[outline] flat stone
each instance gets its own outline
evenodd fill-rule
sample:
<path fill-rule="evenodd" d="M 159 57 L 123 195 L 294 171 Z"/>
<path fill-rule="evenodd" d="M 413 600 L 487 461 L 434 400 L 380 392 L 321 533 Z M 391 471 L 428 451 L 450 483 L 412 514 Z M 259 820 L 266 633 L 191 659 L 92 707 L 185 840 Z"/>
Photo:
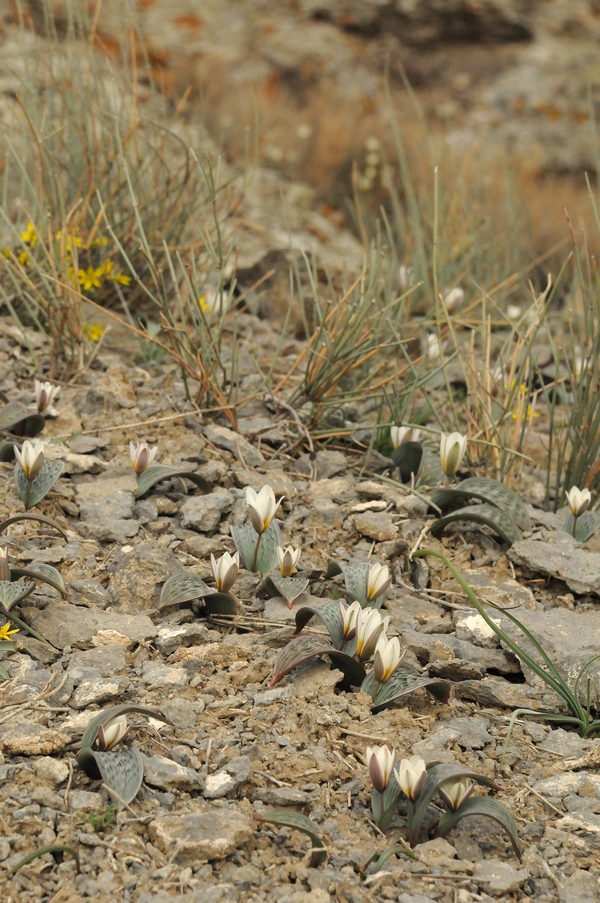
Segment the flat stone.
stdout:
<path fill-rule="evenodd" d="M 69 581 L 69 590 L 73 599 L 79 606 L 94 607 L 104 609 L 113 602 L 113 597 L 111 591 L 102 586 L 99 582 L 91 578 L 77 579 Z"/>
<path fill-rule="evenodd" d="M 479 599 L 491 602 L 501 607 L 508 607 L 533 608 L 535 603 L 531 589 L 506 574 L 499 574 L 481 569 L 473 569 L 461 568 L 461 573 L 467 583 L 473 590 Z M 459 591 L 460 587 L 453 578 L 441 584 L 441 589 Z M 472 615 L 478 613 L 471 608 Z M 470 608 L 466 602 L 465 609 Z"/>
<path fill-rule="evenodd" d="M 508 894 L 516 891 L 528 879 L 528 871 L 524 869 L 516 870 L 510 864 L 493 859 L 489 859 L 476 864 L 472 880 L 481 888 L 490 894 L 497 895 Z"/>
<path fill-rule="evenodd" d="M 595 740 L 583 738 L 573 732 L 569 732 L 561 728 L 552 729 L 545 737 L 538 748 L 546 750 L 566 758 L 580 758 L 593 749 L 598 750 L 600 747 L 600 740 Z"/>
<path fill-rule="evenodd" d="M 265 460 L 258 450 L 253 447 L 242 435 L 228 428 L 212 424 L 208 424 L 203 431 L 206 438 L 215 446 L 226 450 L 233 454 L 235 458 L 242 462 L 242 464 L 254 467 L 264 465 Z"/>
<path fill-rule="evenodd" d="M 296 696 L 296 688 L 291 684 L 284 687 L 278 687 L 258 692 L 254 694 L 253 701 L 256 706 L 266 706 L 271 705 L 277 702 L 290 701 Z"/>
<path fill-rule="evenodd" d="M 160 709 L 163 714 L 175 725 L 182 728 L 186 728 L 195 725 L 196 721 L 196 710 L 189 700 L 180 697 L 176 697 L 161 704 Z"/>
<path fill-rule="evenodd" d="M 329 479 L 320 479 L 309 483 L 306 491 L 304 497 L 306 504 L 310 504 L 323 499 L 330 499 L 338 503 L 346 503 L 355 497 L 355 492 L 353 484 L 351 480 L 347 478 L 333 478 Z"/>
<path fill-rule="evenodd" d="M 112 677 L 126 670 L 125 651 L 122 646 L 112 645 L 106 645 L 75 652 L 71 655 L 68 667 L 70 671 L 74 669 L 78 670 L 86 668 L 95 668 L 101 677 Z"/>
<path fill-rule="evenodd" d="M 555 608 L 547 611 L 533 610 L 520 610 L 517 617 L 541 645 L 554 664 L 572 687 L 582 667 L 598 653 L 598 636 L 600 636 L 600 611 L 571 611 L 561 608 Z M 539 658 L 533 647 L 513 623 L 503 616 L 502 627 L 506 634 L 534 658 Z M 596 660 L 589 665 L 585 672 L 585 679 L 580 681 L 580 698 L 584 700 L 586 691 L 587 677 L 591 679 L 592 685 L 598 685 L 600 678 L 600 660 Z M 542 687 L 542 679 L 535 675 L 523 662 L 522 668 L 528 682 L 535 686 Z"/>
<path fill-rule="evenodd" d="M 181 571 L 181 564 L 170 550 L 148 542 L 140 542 L 133 546 L 126 546 L 116 551 L 109 561 L 107 568 L 110 578 L 110 589 L 113 599 L 113 607 L 118 611 L 133 614 L 157 607 L 160 593 L 159 586 L 171 575 Z"/>
<path fill-rule="evenodd" d="M 371 511 L 354 515 L 354 526 L 357 531 L 367 537 L 378 542 L 389 541 L 398 537 L 399 533 L 398 527 L 394 523 L 392 515 L 372 512 Z"/>
<path fill-rule="evenodd" d="M 464 680 L 457 684 L 455 688 L 456 695 L 460 698 L 476 702 L 486 706 L 496 706 L 509 709 L 520 708 L 531 708 L 538 709 L 542 704 L 550 712 L 556 711 L 558 699 L 553 692 L 544 693 L 525 684 L 516 684 L 495 677 L 487 676 L 480 680 Z"/>
<path fill-rule="evenodd" d="M 185 767 L 165 757 L 156 755 L 148 756 L 142 754 L 144 765 L 144 780 L 148 785 L 169 791 L 179 790 L 190 791 L 199 789 L 201 782 L 197 771 L 191 768 Z"/>
<path fill-rule="evenodd" d="M 179 865 L 193 865 L 199 860 L 205 859 L 212 860 L 224 859 L 253 838 L 254 830 L 250 819 L 238 808 L 229 807 L 220 809 L 210 807 L 200 813 L 186 814 L 178 813 L 158 818 L 151 822 L 148 829 L 151 840 L 160 850 L 170 857 L 175 853 L 174 860 Z"/>
<path fill-rule="evenodd" d="M 182 521 L 182 526 L 204 533 L 210 533 L 218 528 L 222 515 L 230 511 L 234 503 L 234 496 L 227 489 L 219 489 L 204 496 L 195 496 L 188 499 L 181 507 Z"/>
<path fill-rule="evenodd" d="M 347 461 L 346 457 L 342 452 L 325 449 L 317 452 L 313 460 L 309 454 L 304 454 L 299 457 L 295 463 L 295 469 L 300 473 L 310 476 L 316 475 L 317 480 L 329 479 L 347 470 Z"/>
<path fill-rule="evenodd" d="M 49 756 L 43 756 L 34 763 L 34 770 L 38 779 L 49 784 L 56 788 L 66 781 L 69 775 L 69 768 L 66 763 L 53 758 Z"/>
<path fill-rule="evenodd" d="M 207 799 L 217 799 L 222 798 L 236 787 L 236 782 L 234 777 L 225 771 L 220 771 L 216 773 L 209 775 L 205 778 L 203 795 Z"/>
<path fill-rule="evenodd" d="M 168 665 L 155 661 L 147 661 L 143 663 L 143 679 L 146 685 L 150 688 L 158 689 L 179 688 L 187 686 L 191 675 L 183 668 Z"/>
<path fill-rule="evenodd" d="M 419 845 L 417 854 L 419 859 L 425 861 L 431 866 L 447 864 L 449 860 L 456 858 L 456 849 L 447 841 L 443 838 L 436 838 Z"/>
<path fill-rule="evenodd" d="M 305 791 L 300 790 L 293 788 L 282 787 L 280 788 L 257 789 L 252 798 L 259 800 L 268 805 L 277 806 L 305 806 L 309 801 L 309 794 Z"/>
<path fill-rule="evenodd" d="M 135 535 L 139 529 L 139 522 L 133 519 L 134 495 L 137 488 L 134 473 L 120 476 L 107 476 L 89 483 L 85 483 L 77 485 L 77 503 L 79 507 L 82 527 L 85 534 L 101 541 L 113 541 L 121 543 Z"/>
<path fill-rule="evenodd" d="M 559 903 L 597 903 L 598 899 L 598 882 L 597 875 L 583 869 L 578 869 L 567 877 L 561 877 L 561 886 L 559 892 Z"/>
<path fill-rule="evenodd" d="M 72 812 L 98 812 L 104 808 L 104 800 L 100 793 L 88 791 L 75 790 L 70 793 L 69 798 L 69 810 Z"/>
<path fill-rule="evenodd" d="M 156 648 L 164 655 L 169 655 L 178 648 L 214 642 L 220 640 L 220 634 L 216 631 L 209 630 L 203 623 L 193 622 L 188 624 L 160 627 L 155 642 Z"/>
<path fill-rule="evenodd" d="M 61 649 L 67 646 L 77 647 L 85 649 L 94 645 L 93 638 L 101 631 L 112 631 L 124 638 L 126 645 L 131 645 L 156 636 L 157 629 L 145 614 L 129 615 L 76 606 L 66 602 L 56 601 L 43 610 L 32 608 L 21 608 L 23 619 L 54 646 Z"/>
<path fill-rule="evenodd" d="M 512 654 L 500 649 L 488 648 L 484 649 L 472 643 L 449 634 L 427 634 L 404 628 L 402 632 L 403 641 L 410 651 L 414 652 L 420 662 L 425 663 L 441 660 L 459 659 L 480 666 L 483 670 L 492 669 L 496 672 L 506 674 L 520 674 L 521 666 L 518 660 Z"/>
<path fill-rule="evenodd" d="M 86 708 L 91 705 L 99 704 L 113 700 L 122 696 L 129 683 L 128 678 L 96 678 L 82 681 L 71 696 L 70 704 L 73 708 L 78 709 Z"/>
<path fill-rule="evenodd" d="M 587 784 L 593 785 L 597 792 L 597 796 L 600 796 L 600 775 L 591 774 L 583 771 L 579 772 L 567 771 L 560 774 L 547 778 L 536 781 L 533 785 L 534 790 L 544 796 L 550 798 L 561 799 L 568 795 L 577 793 L 581 787 Z"/>
<path fill-rule="evenodd" d="M 480 749 L 484 748 L 486 744 L 491 743 L 493 738 L 488 731 L 491 723 L 489 719 L 475 715 L 459 717 L 451 719 L 445 723 L 446 728 L 458 731 L 456 743 L 463 748 L 468 749 Z"/>
<path fill-rule="evenodd" d="M 500 645 L 500 640 L 494 630 L 490 627 L 482 616 L 476 613 L 455 611 L 453 619 L 456 629 L 456 636 L 460 639 L 465 640 L 483 648 L 498 648 Z M 500 619 L 493 619 L 500 626 Z"/>
<path fill-rule="evenodd" d="M 542 538 L 533 538 L 522 540 L 512 545 L 507 554 L 512 561 L 537 573 L 545 574 L 564 581 L 573 592 L 582 594 L 592 592 L 600 595 L 600 553 L 587 550 L 569 534 L 561 530 L 546 535 Z"/>
<path fill-rule="evenodd" d="M 23 722 L 15 724 L 0 725 L 0 750 L 11 755 L 34 756 L 44 756 L 63 751 L 70 741 L 70 737 L 61 731 L 47 728 L 41 725 Z"/>
<path fill-rule="evenodd" d="M 291 624 L 295 622 L 295 615 L 298 605 L 305 604 L 310 604 L 310 601 L 305 601 L 305 593 L 294 602 L 295 608 L 290 609 L 286 601 L 281 596 L 275 596 L 265 600 L 264 609 L 264 617 L 266 621 L 272 621 L 279 622 L 283 624 L 287 623 Z"/>

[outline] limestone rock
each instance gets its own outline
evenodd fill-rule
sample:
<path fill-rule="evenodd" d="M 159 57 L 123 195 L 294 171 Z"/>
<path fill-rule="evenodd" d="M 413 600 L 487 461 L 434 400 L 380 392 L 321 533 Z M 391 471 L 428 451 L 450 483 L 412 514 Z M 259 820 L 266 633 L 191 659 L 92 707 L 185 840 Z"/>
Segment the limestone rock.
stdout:
<path fill-rule="evenodd" d="M 76 646 L 85 650 L 93 645 L 93 638 L 101 631 L 113 631 L 123 637 L 126 645 L 133 645 L 156 635 L 157 629 L 146 615 L 140 614 L 134 616 L 80 607 L 61 601 L 56 601 L 43 610 L 32 608 L 22 608 L 23 619 L 55 647 Z"/>
<path fill-rule="evenodd" d="M 225 858 L 252 839 L 254 832 L 249 818 L 238 808 L 217 809 L 212 807 L 190 814 L 176 813 L 155 819 L 149 826 L 149 833 L 153 843 L 170 857 L 177 848 L 174 860 L 178 865 L 193 865 L 200 859 L 217 860 Z"/>

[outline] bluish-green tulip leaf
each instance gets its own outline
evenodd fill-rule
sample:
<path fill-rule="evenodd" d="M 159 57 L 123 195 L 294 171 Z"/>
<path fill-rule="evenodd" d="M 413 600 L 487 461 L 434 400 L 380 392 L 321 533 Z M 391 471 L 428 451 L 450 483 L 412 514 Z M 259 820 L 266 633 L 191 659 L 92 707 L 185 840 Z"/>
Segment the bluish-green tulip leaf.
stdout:
<path fill-rule="evenodd" d="M 28 510 L 38 504 L 52 488 L 64 470 L 64 463 L 58 460 L 50 461 L 45 459 L 39 472 L 30 484 L 20 466 L 17 462 L 14 469 L 15 482 L 20 499 Z"/>
<path fill-rule="evenodd" d="M 295 811 L 282 809 L 283 810 L 268 810 L 264 813 L 255 813 L 255 820 L 290 828 L 301 831 L 309 836 L 312 844 L 313 850 L 310 861 L 310 867 L 314 868 L 326 860 L 327 854 L 320 837 L 317 831 L 317 827 L 314 822 L 302 814 Z"/>
<path fill-rule="evenodd" d="M 295 617 L 296 629 L 295 633 L 299 634 L 313 616 L 317 616 L 325 625 L 330 635 L 333 646 L 339 649 L 342 645 L 343 641 L 343 620 L 338 602 L 330 600 L 326 600 L 308 606 L 304 606 L 298 609 Z"/>
<path fill-rule="evenodd" d="M 143 473 L 139 475 L 136 495 L 139 499 L 158 483 L 166 479 L 179 478 L 186 479 L 192 482 L 205 493 L 210 492 L 211 486 L 209 482 L 199 474 L 185 469 L 159 464 L 155 464 L 149 466 Z"/>
<path fill-rule="evenodd" d="M 489 797 L 468 797 L 456 811 L 446 811 L 438 823 L 437 832 L 439 836 L 444 837 L 464 818 L 472 816 L 481 816 L 488 817 L 496 821 L 507 833 L 515 853 L 521 860 L 521 852 L 519 844 L 517 826 L 511 813 L 498 801 Z"/>
<path fill-rule="evenodd" d="M 579 542 L 585 543 L 600 527 L 600 511 L 587 511 L 577 518 L 575 534 L 575 539 Z M 573 535 L 574 520 L 572 513 L 570 513 L 564 528 L 568 534 Z"/>
<path fill-rule="evenodd" d="M 308 579 L 298 575 L 286 577 L 277 572 L 271 574 L 270 578 L 274 586 L 287 603 L 290 609 L 293 603 L 307 588 L 309 584 Z"/>
<path fill-rule="evenodd" d="M 435 521 L 430 528 L 433 536 L 439 536 L 449 524 L 461 521 L 466 521 L 486 525 L 501 538 L 510 545 L 521 540 L 522 536 L 518 527 L 514 521 L 500 509 L 488 504 L 478 504 L 459 509 Z"/>
<path fill-rule="evenodd" d="M 167 578 L 161 590 L 159 605 L 159 609 L 201 598 L 214 593 L 214 590 L 207 586 L 205 582 L 195 575 L 190 573 L 178 573 Z"/>

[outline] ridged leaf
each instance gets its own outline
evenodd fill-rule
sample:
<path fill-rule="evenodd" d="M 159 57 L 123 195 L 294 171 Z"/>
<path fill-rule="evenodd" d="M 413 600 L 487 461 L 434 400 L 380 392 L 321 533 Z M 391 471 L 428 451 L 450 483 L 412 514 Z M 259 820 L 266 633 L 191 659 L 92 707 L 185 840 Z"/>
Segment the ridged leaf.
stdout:
<path fill-rule="evenodd" d="M 313 849 L 313 852 L 310 859 L 310 867 L 314 868 L 326 860 L 327 853 L 317 832 L 317 827 L 314 822 L 307 817 L 298 812 L 285 810 L 269 810 L 264 813 L 256 813 L 255 818 L 259 821 L 274 824 L 298 830 L 306 834 L 310 837 Z"/>
<path fill-rule="evenodd" d="M 442 533 L 447 525 L 459 521 L 470 521 L 488 526 L 507 543 L 512 544 L 519 541 L 522 537 L 519 529 L 515 522 L 501 510 L 491 505 L 485 504 L 479 504 L 462 508 L 447 515 L 435 521 L 431 527 L 432 535 L 437 536 Z"/>
<path fill-rule="evenodd" d="M 21 578 L 23 577 L 35 580 L 48 584 L 57 590 L 63 595 L 69 595 L 66 586 L 62 577 L 58 570 L 49 564 L 41 563 L 36 563 L 34 567 L 25 569 L 11 567 L 11 575 L 16 578 Z"/>
<path fill-rule="evenodd" d="M 32 438 L 42 432 L 46 424 L 46 421 L 44 417 L 38 413 L 30 414 L 13 427 L 11 431 L 15 436 Z"/>
<path fill-rule="evenodd" d="M 0 610 L 10 611 L 13 606 L 31 593 L 35 586 L 34 582 L 24 583 L 26 584 L 9 581 L 0 581 Z M 14 572 L 11 568 L 11 576 Z"/>
<path fill-rule="evenodd" d="M 79 853 L 73 848 L 67 845 L 61 844 L 51 844 L 37 849 L 24 857 L 15 865 L 11 869 L 10 874 L 15 875 L 21 868 L 46 854 L 64 853 L 68 853 L 74 858 L 76 865 L 76 871 L 78 876 L 80 873 L 80 860 Z"/>
<path fill-rule="evenodd" d="M 369 875 L 374 875 L 381 870 L 387 861 L 394 855 L 403 855 L 415 861 L 417 857 L 412 852 L 401 845 L 396 844 L 386 849 L 378 858 L 376 852 L 372 855 L 366 863 L 361 874 L 365 874 L 365 870 L 368 866 L 368 871 Z"/>
<path fill-rule="evenodd" d="M 102 778 L 105 784 L 115 792 L 125 804 L 129 804 L 136 796 L 141 786 L 143 778 L 143 761 L 139 750 L 135 747 L 124 747 L 103 752 L 93 750 L 89 747 L 81 749 L 77 755 L 78 764 L 82 767 L 91 778 Z"/>
<path fill-rule="evenodd" d="M 159 609 L 204 597 L 210 594 L 214 594 L 214 590 L 207 586 L 200 578 L 193 574 L 187 573 L 180 573 L 170 576 L 165 582 L 161 590 L 159 605 Z"/>
<path fill-rule="evenodd" d="M 15 460 L 14 449 L 15 446 L 13 442 L 0 441 L 0 462 L 9 463 Z"/>
<path fill-rule="evenodd" d="M 27 520 L 34 520 L 51 526 L 59 532 L 66 541 L 68 541 L 67 535 L 60 525 L 52 519 L 40 514 L 28 514 L 22 514 L 11 517 L 0 523 L 0 533 L 16 522 Z"/>
<path fill-rule="evenodd" d="M 418 486 L 428 486 L 439 485 L 445 478 L 438 453 L 436 455 L 428 449 L 424 449 L 420 470 L 416 481 Z"/>
<path fill-rule="evenodd" d="M 280 594 L 286 601 L 291 610 L 294 601 L 305 591 L 309 584 L 308 578 L 296 576 L 285 577 L 276 572 L 270 578 L 273 584 Z"/>
<path fill-rule="evenodd" d="M 440 820 L 437 829 L 438 836 L 444 837 L 464 818 L 471 816 L 483 816 L 491 818 L 501 825 L 507 833 L 515 853 L 521 860 L 521 852 L 518 839 L 517 826 L 511 813 L 500 803 L 496 800 L 488 797 L 469 797 L 455 812 L 447 811 Z"/>
<path fill-rule="evenodd" d="M 325 575 L 326 579 L 332 579 L 338 575 L 342 574 L 342 566 L 336 561 L 329 561 Z"/>
<path fill-rule="evenodd" d="M 364 666 L 351 656 L 334 648 L 327 638 L 316 636 L 301 636 L 293 638 L 279 654 L 274 664 L 272 678 L 269 685 L 273 686 L 286 674 L 294 668 L 308 659 L 327 654 L 338 668 L 344 672 L 344 686 L 360 686 L 364 680 L 365 674 Z"/>
<path fill-rule="evenodd" d="M 577 519 L 575 538 L 578 542 L 586 542 L 600 527 L 600 511 L 587 511 Z M 566 522 L 564 530 L 573 536 L 574 518 L 571 512 Z"/>
<path fill-rule="evenodd" d="M 479 499 L 500 509 L 523 530 L 528 532 L 531 528 L 530 517 L 524 504 L 520 497 L 506 486 L 495 480 L 481 477 L 474 477 L 463 480 L 456 488 L 434 490 L 431 494 L 431 499 L 442 511 L 453 503 L 462 501 L 466 497 Z"/>
<path fill-rule="evenodd" d="M 98 733 L 98 727 L 104 726 L 110 721 L 118 716 L 133 713 L 143 714 L 166 723 L 172 723 L 159 712 L 145 706 L 126 703 L 105 708 L 90 721 L 83 734 L 81 744 L 81 748 L 91 748 L 97 739 Z"/>
<path fill-rule="evenodd" d="M 424 688 L 439 701 L 447 702 L 450 695 L 451 684 L 446 680 L 417 673 L 413 669 L 400 665 L 392 674 L 388 680 L 377 687 L 378 682 L 373 669 L 369 673 L 361 687 L 363 691 L 372 697 L 375 692 L 372 705 L 375 713 L 387 707 L 397 699 L 419 689 Z"/>
<path fill-rule="evenodd" d="M 363 608 L 367 605 L 367 599 L 366 595 L 367 587 L 367 576 L 369 569 L 369 563 L 360 563 L 342 566 L 342 571 L 344 578 L 346 589 L 350 602 L 358 600 Z M 380 607 L 384 598 L 378 597 L 377 604 L 372 607 Z"/>
<path fill-rule="evenodd" d="M 420 442 L 408 442 L 401 445 L 393 451 L 391 457 L 399 472 L 401 483 L 409 483 L 413 477 L 416 480 L 422 462 L 424 449 Z"/>
<path fill-rule="evenodd" d="M 340 611 L 340 606 L 338 602 L 328 600 L 308 606 L 304 606 L 297 610 L 295 619 L 296 623 L 296 629 L 295 633 L 299 634 L 313 616 L 317 616 L 325 625 L 330 635 L 332 644 L 337 648 L 341 648 L 343 641 L 343 620 Z"/>
<path fill-rule="evenodd" d="M 38 504 L 52 488 L 64 470 L 64 463 L 60 461 L 53 461 L 45 460 L 38 474 L 30 484 L 19 464 L 16 462 L 14 471 L 17 490 L 20 498 L 28 509 Z"/>
<path fill-rule="evenodd" d="M 237 607 L 236 600 L 230 593 L 218 593 L 212 592 L 203 599 L 206 610 L 210 614 L 235 614 Z"/>
<path fill-rule="evenodd" d="M 443 763 L 430 766 L 427 770 L 427 777 L 422 791 L 414 805 L 413 815 L 409 819 L 409 841 L 411 848 L 417 844 L 421 828 L 431 802 L 441 785 L 447 782 L 459 780 L 464 777 L 497 790 L 501 789 L 493 780 L 460 765 Z"/>
<path fill-rule="evenodd" d="M 266 532 L 262 534 L 255 566 L 254 565 L 254 557 L 258 536 L 251 523 L 247 522 L 240 527 L 230 525 L 230 532 L 237 549 L 240 553 L 246 569 L 265 575 L 270 574 L 278 565 L 277 546 L 283 546 L 283 541 L 280 529 L 276 520 L 272 520 Z"/>
<path fill-rule="evenodd" d="M 187 479 L 194 483 L 206 493 L 210 491 L 211 486 L 203 477 L 196 473 L 183 469 L 160 464 L 156 464 L 148 467 L 138 478 L 138 484 L 136 493 L 136 497 L 140 498 L 144 495 L 155 485 L 163 480 L 177 477 Z"/>

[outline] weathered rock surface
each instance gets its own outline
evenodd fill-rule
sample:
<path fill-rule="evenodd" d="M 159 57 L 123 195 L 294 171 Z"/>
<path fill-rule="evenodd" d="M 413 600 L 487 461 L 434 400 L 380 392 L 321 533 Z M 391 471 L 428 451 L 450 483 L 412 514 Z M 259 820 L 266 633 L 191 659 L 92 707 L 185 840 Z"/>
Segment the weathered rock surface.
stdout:
<path fill-rule="evenodd" d="M 513 544 L 508 553 L 513 562 L 532 571 L 564 580 L 571 590 L 576 593 L 584 593 L 593 592 L 600 595 L 600 553 L 590 551 L 585 549 L 569 534 L 563 531 L 557 531 L 542 539 L 538 538 L 525 539 Z"/>
<path fill-rule="evenodd" d="M 157 629 L 146 615 L 128 615 L 76 606 L 62 601 L 57 601 L 44 610 L 29 608 L 22 608 L 24 620 L 53 645 L 59 648 L 74 646 L 84 649 L 90 648 L 101 632 L 111 632 L 123 638 L 123 645 L 131 645 L 156 636 Z"/>
<path fill-rule="evenodd" d="M 153 842 L 170 857 L 175 850 L 175 861 L 181 865 L 193 864 L 200 859 L 216 860 L 225 858 L 251 839 L 253 831 L 250 819 L 237 808 L 223 809 L 207 808 L 191 814 L 174 814 L 155 819 L 148 828 Z"/>

